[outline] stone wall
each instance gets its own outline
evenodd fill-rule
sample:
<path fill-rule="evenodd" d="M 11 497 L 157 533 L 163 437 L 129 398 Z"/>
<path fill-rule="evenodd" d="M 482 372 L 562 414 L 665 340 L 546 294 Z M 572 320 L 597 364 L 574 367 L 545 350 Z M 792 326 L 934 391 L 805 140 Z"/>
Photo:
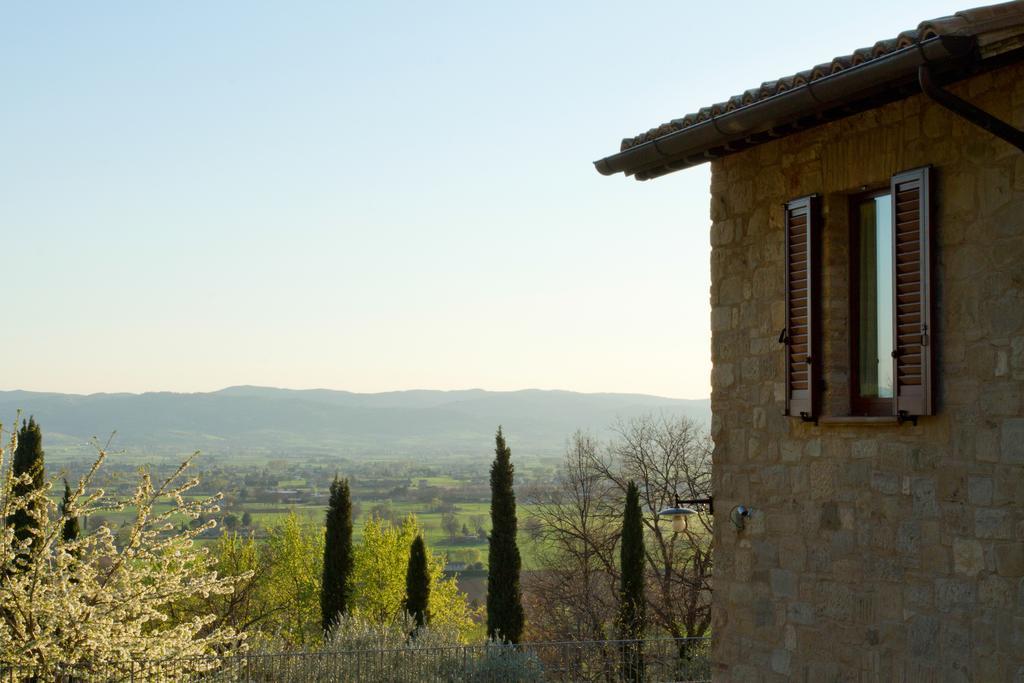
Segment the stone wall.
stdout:
<path fill-rule="evenodd" d="M 715 161 L 711 191 L 714 484 L 717 518 L 713 633 L 716 681 L 1003 681 L 1024 679 L 1024 154 L 919 95 Z M 810 193 L 823 194 L 823 287 L 825 412 L 838 416 L 848 411 L 847 194 L 887 183 L 892 174 L 928 164 L 934 166 L 936 272 L 933 276 L 937 414 L 914 425 L 811 425 L 784 416 L 784 355 L 776 337 L 784 322 L 783 202 Z M 1024 65 L 1006 67 L 954 85 L 949 90 L 1024 128 Z M 745 529 L 738 532 L 728 521 L 727 511 L 739 503 L 755 509 Z"/>

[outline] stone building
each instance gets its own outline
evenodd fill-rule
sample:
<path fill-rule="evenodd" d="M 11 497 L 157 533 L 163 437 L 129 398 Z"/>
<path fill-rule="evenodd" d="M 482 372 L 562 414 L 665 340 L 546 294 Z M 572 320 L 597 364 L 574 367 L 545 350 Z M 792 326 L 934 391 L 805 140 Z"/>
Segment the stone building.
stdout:
<path fill-rule="evenodd" d="M 707 161 L 711 164 L 712 387 L 716 560 L 713 601 L 714 681 L 1024 681 L 1024 132 L 1024 1 L 958 12 L 801 73 L 771 82 L 624 141 L 620 152 L 595 163 L 600 172 L 645 180 Z M 745 520 L 728 513 L 740 504 L 752 510 Z"/>

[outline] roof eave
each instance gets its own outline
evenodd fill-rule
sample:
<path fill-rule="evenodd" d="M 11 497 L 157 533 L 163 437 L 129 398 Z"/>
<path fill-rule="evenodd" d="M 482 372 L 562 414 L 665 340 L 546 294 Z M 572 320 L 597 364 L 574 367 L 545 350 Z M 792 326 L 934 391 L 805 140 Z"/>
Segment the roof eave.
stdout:
<path fill-rule="evenodd" d="M 961 67 L 975 58 L 977 51 L 976 36 L 946 35 L 928 39 L 849 68 L 806 83 L 635 146 L 594 162 L 596 169 L 603 175 L 622 173 L 644 180 L 689 167 L 747 148 L 815 124 L 837 119 L 863 109 L 857 105 L 874 100 L 907 87 L 915 89 L 917 68 L 926 63 L 939 73 Z"/>

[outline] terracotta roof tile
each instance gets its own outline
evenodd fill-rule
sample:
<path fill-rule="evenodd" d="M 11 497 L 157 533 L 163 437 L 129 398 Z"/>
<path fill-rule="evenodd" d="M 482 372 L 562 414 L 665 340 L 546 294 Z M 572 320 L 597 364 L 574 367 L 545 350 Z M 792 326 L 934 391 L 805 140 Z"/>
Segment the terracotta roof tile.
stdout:
<path fill-rule="evenodd" d="M 1017 0 L 1001 4 L 975 8 L 959 12 L 954 15 L 921 22 L 916 29 L 903 31 L 894 38 L 879 41 L 872 46 L 858 49 L 851 54 L 836 57 L 830 61 L 793 75 L 762 83 L 759 88 L 752 88 L 721 102 L 661 125 L 646 132 L 622 141 L 619 151 L 624 151 L 638 145 L 683 129 L 726 112 L 733 111 L 793 88 L 870 61 L 899 50 L 905 49 L 931 38 L 969 33 L 976 24 L 1000 18 L 1008 13 L 1020 13 L 1024 7 L 1024 0 Z"/>

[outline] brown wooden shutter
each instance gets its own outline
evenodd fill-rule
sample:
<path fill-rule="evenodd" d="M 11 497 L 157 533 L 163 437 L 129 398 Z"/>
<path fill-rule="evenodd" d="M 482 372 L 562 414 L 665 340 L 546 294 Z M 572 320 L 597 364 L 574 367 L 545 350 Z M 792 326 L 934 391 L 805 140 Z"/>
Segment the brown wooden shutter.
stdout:
<path fill-rule="evenodd" d="M 816 195 L 792 200 L 785 205 L 786 326 L 779 338 L 786 346 L 786 415 L 810 419 L 817 416 L 819 376 L 816 369 L 819 365 L 816 311 L 817 303 L 818 238 L 817 211 L 818 202 Z"/>
<path fill-rule="evenodd" d="M 926 167 L 901 173 L 891 178 L 893 209 L 894 281 L 893 331 L 894 337 L 894 410 L 897 415 L 905 416 L 932 415 L 931 382 L 931 359 L 930 232 L 930 169 Z"/>

